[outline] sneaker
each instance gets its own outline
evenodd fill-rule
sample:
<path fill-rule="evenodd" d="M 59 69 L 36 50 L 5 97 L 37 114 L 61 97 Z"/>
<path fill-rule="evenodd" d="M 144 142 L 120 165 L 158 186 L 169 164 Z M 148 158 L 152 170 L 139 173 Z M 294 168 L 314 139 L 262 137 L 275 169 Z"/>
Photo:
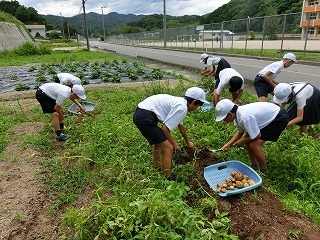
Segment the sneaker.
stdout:
<path fill-rule="evenodd" d="M 253 164 L 252 162 L 251 167 L 252 169 L 256 171 L 259 170 L 259 165 L 257 164 Z"/>
<path fill-rule="evenodd" d="M 71 138 L 69 136 L 62 134 L 60 136 L 56 138 L 57 140 L 57 141 L 61 142 L 65 141 L 69 138 Z"/>
<path fill-rule="evenodd" d="M 268 174 L 268 169 L 260 169 L 261 173 L 262 173 L 266 175 Z"/>

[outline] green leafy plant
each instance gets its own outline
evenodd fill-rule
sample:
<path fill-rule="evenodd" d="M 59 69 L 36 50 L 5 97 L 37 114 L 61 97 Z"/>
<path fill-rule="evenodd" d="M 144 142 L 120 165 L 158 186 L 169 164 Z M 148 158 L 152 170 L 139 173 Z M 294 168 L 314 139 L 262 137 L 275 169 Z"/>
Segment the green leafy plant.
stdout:
<path fill-rule="evenodd" d="M 15 86 L 15 90 L 18 91 L 23 91 L 31 89 L 30 88 L 27 84 L 23 83 L 17 83 Z"/>
<path fill-rule="evenodd" d="M 18 75 L 14 74 L 15 75 L 11 75 L 9 78 L 12 80 L 17 80 L 19 78 Z"/>

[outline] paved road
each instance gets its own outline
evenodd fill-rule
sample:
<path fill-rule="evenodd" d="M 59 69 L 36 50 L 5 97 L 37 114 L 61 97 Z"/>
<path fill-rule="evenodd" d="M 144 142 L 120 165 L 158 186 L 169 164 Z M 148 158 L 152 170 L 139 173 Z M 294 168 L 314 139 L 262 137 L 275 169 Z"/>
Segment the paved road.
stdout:
<path fill-rule="evenodd" d="M 143 57 L 185 66 L 193 68 L 204 69 L 204 64 L 199 62 L 200 58 L 200 53 L 192 52 L 187 52 L 170 50 L 160 49 L 144 48 L 140 47 L 111 44 L 97 41 L 90 41 L 90 46 L 112 51 L 133 57 Z M 306 63 L 301 61 L 300 63 L 293 64 L 290 68 L 283 70 L 276 79 L 279 82 L 284 82 L 288 83 L 293 82 L 308 82 L 320 88 L 320 65 L 306 65 Z M 263 68 L 275 60 L 269 60 L 254 58 L 245 58 L 230 56 L 221 56 L 223 57 L 230 63 L 232 67 L 238 71 L 246 80 L 253 80 L 258 72 Z M 274 59 L 280 59 L 277 53 Z"/>

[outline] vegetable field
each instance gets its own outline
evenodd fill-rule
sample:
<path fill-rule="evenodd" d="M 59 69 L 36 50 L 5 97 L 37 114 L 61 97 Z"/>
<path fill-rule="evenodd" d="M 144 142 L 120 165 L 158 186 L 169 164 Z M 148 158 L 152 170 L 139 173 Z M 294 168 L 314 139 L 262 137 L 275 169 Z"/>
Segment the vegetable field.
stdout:
<path fill-rule="evenodd" d="M 249 165 L 246 149 L 233 147 L 228 153 L 210 153 L 205 148 L 218 149 L 232 136 L 235 130 L 234 126 L 215 121 L 214 109 L 204 112 L 197 111 L 188 114 L 184 122 L 189 136 L 196 146 L 193 152 L 183 145 L 183 139 L 177 130 L 172 133 L 186 154 L 176 153 L 173 159 L 173 169 L 175 180 L 166 180 L 158 170 L 153 167 L 150 147 L 132 122 L 132 115 L 138 103 L 145 98 L 153 94 L 166 93 L 181 97 L 189 86 L 206 85 L 206 80 L 180 79 L 177 85 L 172 86 L 169 80 L 145 82 L 139 86 L 123 88 L 116 84 L 103 85 L 98 89 L 85 88 L 88 100 L 95 103 L 95 111 L 78 116 L 66 113 L 65 125 L 70 139 L 63 144 L 55 142 L 50 123 L 50 116 L 42 114 L 41 110 L 33 96 L 20 99 L 0 100 L 0 135 L 2 164 L 7 163 L 7 172 L 16 161 L 22 169 L 21 161 L 28 159 L 39 164 L 37 175 L 44 183 L 50 214 L 59 220 L 56 224 L 54 233 L 49 231 L 41 238 L 66 239 L 267 239 L 320 239 L 320 187 L 319 126 L 312 126 L 307 135 L 300 135 L 298 128 L 294 127 L 287 129 L 276 143 L 266 143 L 264 146 L 270 174 L 263 176 L 263 185 L 258 189 L 226 199 L 216 195 L 210 188 L 203 177 L 203 168 L 212 164 L 229 160 L 239 160 Z M 24 153 L 34 150 L 26 157 L 9 161 L 8 145 L 15 140 L 12 129 L 29 124 L 37 131 L 26 131 L 24 138 L 11 147 Z M 27 213 L 22 210 L 16 214 L 13 223 L 23 230 Z M 242 104 L 253 101 L 256 97 L 246 91 L 242 100 Z M 35 216 L 30 222 L 29 229 L 36 229 L 36 226 L 43 226 Z M 6 171 L 1 171 L 1 187 L 10 179 Z M 1 206 L 1 215 L 9 214 L 9 210 Z M 19 236 L 25 236 L 22 230 Z M 212 100 L 208 93 L 208 101 Z"/>

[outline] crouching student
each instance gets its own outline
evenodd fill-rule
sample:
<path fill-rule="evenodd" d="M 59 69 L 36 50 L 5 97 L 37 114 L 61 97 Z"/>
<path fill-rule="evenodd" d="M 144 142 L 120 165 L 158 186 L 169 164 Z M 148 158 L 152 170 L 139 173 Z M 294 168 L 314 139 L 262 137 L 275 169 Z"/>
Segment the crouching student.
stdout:
<path fill-rule="evenodd" d="M 170 177 L 171 162 L 173 151 L 179 149 L 179 145 L 172 137 L 170 131 L 177 127 L 182 135 L 188 147 L 193 149 L 194 145 L 189 139 L 185 128 L 182 121 L 186 116 L 188 111 L 189 112 L 196 110 L 205 103 L 209 103 L 205 99 L 205 92 L 201 89 L 197 87 L 190 87 L 185 93 L 184 97 L 178 97 L 165 94 L 159 94 L 151 96 L 138 104 L 133 116 L 133 121 L 143 135 L 152 147 L 153 160 L 155 167 L 161 167 L 161 169 L 166 178 Z M 162 123 L 161 127 L 158 126 L 158 122 Z"/>
<path fill-rule="evenodd" d="M 300 133 L 307 133 L 307 125 L 316 124 L 320 123 L 320 90 L 314 86 L 309 83 L 301 83 L 300 82 L 287 84 L 288 83 L 281 83 L 276 86 L 274 90 L 274 94 L 273 101 L 281 107 L 285 107 L 286 104 L 289 104 L 288 111 L 290 121 L 287 126 L 287 127 L 297 124 L 300 128 Z"/>
<path fill-rule="evenodd" d="M 231 68 L 226 68 L 222 70 L 221 70 L 219 74 L 219 81 L 216 82 L 214 92 L 213 90 L 214 106 L 218 103 L 220 96 L 222 93 L 225 87 L 229 86 L 229 92 L 231 92 L 232 96 L 232 100 L 236 105 L 243 93 L 244 85 L 244 79 L 235 69 Z"/>
<path fill-rule="evenodd" d="M 54 77 L 54 81 L 57 83 L 58 83 L 71 87 L 75 85 L 81 85 L 81 79 L 69 73 L 59 73 Z"/>
<path fill-rule="evenodd" d="M 62 134 L 63 126 L 64 128 L 64 123 L 63 106 L 67 99 L 69 99 L 79 106 L 81 112 L 85 112 L 85 109 L 78 100 L 79 97 L 83 100 L 86 100 L 85 92 L 84 88 L 80 85 L 75 85 L 71 88 L 67 86 L 57 83 L 46 83 L 41 85 L 36 92 L 36 100 L 40 103 L 43 113 L 52 113 L 52 118 L 51 123 L 55 130 L 57 137 L 56 136 L 57 141 L 63 141 L 68 140 L 69 136 Z"/>
<path fill-rule="evenodd" d="M 216 121 L 234 122 L 237 129 L 237 131 L 233 137 L 221 149 L 224 151 L 228 151 L 233 144 L 239 147 L 246 145 L 252 168 L 256 170 L 260 169 L 261 172 L 267 174 L 268 171 L 264 153 L 261 147 L 267 141 L 277 141 L 280 135 L 286 127 L 289 121 L 288 113 L 275 104 L 267 102 L 257 102 L 248 104 L 241 106 L 236 105 L 228 99 L 224 99 L 219 101 L 215 108 L 216 116 Z"/>

